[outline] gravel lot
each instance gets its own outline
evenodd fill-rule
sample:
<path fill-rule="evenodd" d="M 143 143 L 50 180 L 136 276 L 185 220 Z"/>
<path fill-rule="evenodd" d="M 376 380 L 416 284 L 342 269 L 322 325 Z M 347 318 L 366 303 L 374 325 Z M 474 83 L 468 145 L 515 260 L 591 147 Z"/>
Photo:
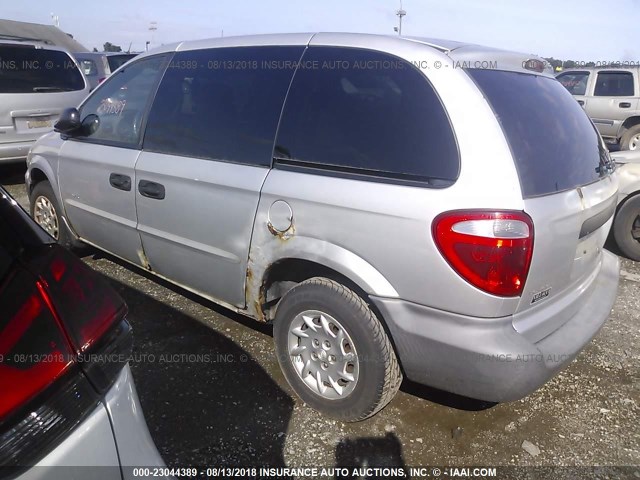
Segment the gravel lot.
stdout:
<path fill-rule="evenodd" d="M 496 465 L 541 466 L 640 465 L 640 332 L 640 264 L 623 258 L 618 299 L 608 322 L 598 336 L 567 369 L 528 398 L 509 404 L 488 405 L 407 383 L 392 403 L 374 418 L 355 424 L 346 424 L 321 417 L 295 397 L 281 374 L 272 347 L 271 328 L 253 322 L 152 277 L 109 256 L 87 248 L 82 257 L 92 267 L 106 276 L 127 301 L 135 334 L 135 356 L 131 364 L 150 432 L 167 464 L 177 466 L 202 465 L 232 465 L 329 466 L 358 464 L 395 465 Z M 0 167 L 0 181 L 21 204 L 27 205 L 23 182 L 24 166 Z M 631 478 L 640 478 L 640 468 L 629 468 L 623 472 Z M 526 451 L 523 447 L 524 440 L 534 445 Z"/>

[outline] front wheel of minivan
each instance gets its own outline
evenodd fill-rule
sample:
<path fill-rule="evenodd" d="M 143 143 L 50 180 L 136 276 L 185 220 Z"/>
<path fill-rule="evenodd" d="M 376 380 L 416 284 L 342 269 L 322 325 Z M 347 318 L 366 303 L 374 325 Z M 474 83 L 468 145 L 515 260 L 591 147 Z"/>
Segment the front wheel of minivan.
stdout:
<path fill-rule="evenodd" d="M 613 230 L 615 240 L 622 253 L 633 260 L 640 261 L 640 195 L 636 195 L 625 202 L 617 213 L 614 221 Z"/>
<path fill-rule="evenodd" d="M 62 212 L 52 188 L 48 181 L 43 181 L 35 185 L 30 196 L 30 213 L 32 218 L 48 233 L 60 244 L 68 248 L 78 247 L 82 245 L 71 233 L 68 229 L 62 217 Z"/>
<path fill-rule="evenodd" d="M 381 323 L 362 298 L 346 287 L 329 279 L 317 277 L 304 281 L 287 292 L 278 305 L 274 323 L 274 336 L 279 362 L 286 379 L 298 396 L 311 407 L 327 415 L 343 421 L 360 421 L 374 415 L 392 400 L 400 386 L 402 376 L 393 347 Z"/>

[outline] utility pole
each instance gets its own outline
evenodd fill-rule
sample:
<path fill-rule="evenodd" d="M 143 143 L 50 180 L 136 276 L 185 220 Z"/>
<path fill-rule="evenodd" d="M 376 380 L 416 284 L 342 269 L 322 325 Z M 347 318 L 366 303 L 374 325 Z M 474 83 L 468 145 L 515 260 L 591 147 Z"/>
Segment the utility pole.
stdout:
<path fill-rule="evenodd" d="M 403 35 L 402 34 L 402 25 L 403 17 L 406 16 L 407 12 L 402 8 L 402 0 L 400 0 L 400 9 L 396 11 L 396 15 L 398 16 L 399 20 L 399 24 L 398 28 L 393 29 L 397 31 L 399 36 Z"/>
<path fill-rule="evenodd" d="M 149 45 L 153 43 L 154 39 L 154 35 L 158 28 L 158 25 L 156 21 L 151 21 L 148 29 L 151 33 L 151 40 L 146 42 L 146 48 L 148 52 Z"/>

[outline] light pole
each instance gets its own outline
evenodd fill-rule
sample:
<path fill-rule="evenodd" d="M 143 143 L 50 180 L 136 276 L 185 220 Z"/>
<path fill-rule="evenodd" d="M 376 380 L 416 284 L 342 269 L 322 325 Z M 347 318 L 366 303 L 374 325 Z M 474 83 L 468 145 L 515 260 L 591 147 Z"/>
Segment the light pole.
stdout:
<path fill-rule="evenodd" d="M 59 16 L 54 14 L 55 13 L 51 12 L 51 16 L 52 20 L 54 26 L 59 27 Z"/>
<path fill-rule="evenodd" d="M 399 20 L 399 26 L 393 30 L 397 31 L 399 36 L 403 35 L 402 34 L 402 22 L 404 15 L 405 17 L 407 13 L 402 7 L 402 0 L 400 0 L 400 9 L 396 11 L 396 15 L 398 16 Z"/>
<path fill-rule="evenodd" d="M 149 45 L 154 42 L 154 35 L 158 28 L 157 22 L 155 21 L 151 21 L 148 29 L 151 33 L 151 40 L 146 42 L 146 48 L 148 52 Z"/>

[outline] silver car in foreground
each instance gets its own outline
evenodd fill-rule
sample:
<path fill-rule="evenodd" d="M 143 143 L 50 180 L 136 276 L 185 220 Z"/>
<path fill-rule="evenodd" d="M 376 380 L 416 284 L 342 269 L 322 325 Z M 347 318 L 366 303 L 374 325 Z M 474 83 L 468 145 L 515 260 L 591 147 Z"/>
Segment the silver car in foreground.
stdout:
<path fill-rule="evenodd" d="M 4 40 L 0 39 L 0 163 L 25 159 L 31 146 L 40 136 L 53 130 L 53 126 L 64 109 L 79 104 L 89 94 L 89 87 L 74 60 L 68 52 L 58 47 L 28 42 Z"/>
<path fill-rule="evenodd" d="M 537 58 L 453 42 L 368 35 L 320 33 L 242 37 L 179 43 L 140 56 L 106 80 L 79 108 L 67 111 L 56 126 L 58 132 L 42 138 L 30 153 L 26 178 L 33 214 L 62 243 L 86 242 L 237 312 L 274 325 L 275 347 L 285 377 L 304 402 L 336 418 L 355 422 L 375 414 L 392 399 L 404 378 L 477 399 L 499 402 L 519 399 L 536 389 L 574 359 L 606 321 L 617 292 L 619 260 L 603 249 L 616 206 L 617 192 L 612 163 L 600 136 L 582 109 Z"/>
<path fill-rule="evenodd" d="M 0 186 L 0 478 L 16 478 L 20 480 L 86 478 L 122 480 L 136 478 L 134 467 L 159 468 L 165 467 L 148 432 L 128 363 L 132 345 L 131 329 L 126 318 L 126 305 L 102 278 L 38 227 L 13 199 Z"/>

